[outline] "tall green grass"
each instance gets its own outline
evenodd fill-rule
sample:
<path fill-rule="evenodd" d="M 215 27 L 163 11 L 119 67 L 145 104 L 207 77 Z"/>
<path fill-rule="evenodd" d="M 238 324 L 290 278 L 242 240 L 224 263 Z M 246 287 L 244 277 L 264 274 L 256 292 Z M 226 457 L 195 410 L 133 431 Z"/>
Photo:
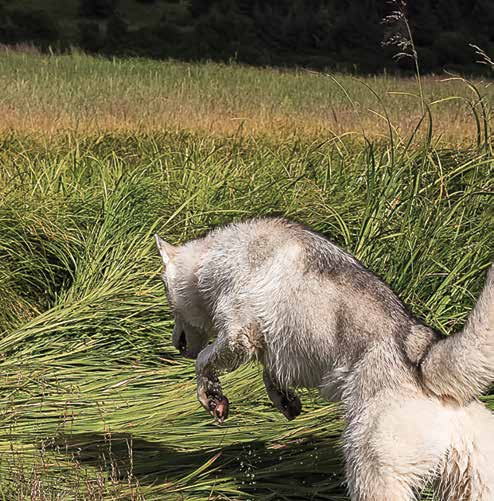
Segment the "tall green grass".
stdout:
<path fill-rule="evenodd" d="M 0 138 L 0 499 L 167 499 L 345 500 L 339 439 L 342 426 L 338 405 L 321 401 L 315 393 L 303 392 L 304 414 L 289 424 L 268 403 L 257 366 L 244 367 L 224 378 L 224 388 L 232 403 L 231 416 L 223 426 L 216 425 L 196 403 L 193 362 L 180 358 L 170 344 L 172 321 L 159 278 L 160 265 L 151 235 L 156 231 L 177 244 L 218 224 L 253 216 L 279 214 L 307 223 L 359 257 L 369 267 L 382 276 L 418 315 L 446 335 L 459 329 L 476 299 L 493 252 L 493 156 L 488 147 L 460 150 L 436 149 L 431 142 L 412 147 L 404 142 L 354 144 L 340 140 L 214 138 L 181 133 L 81 136 L 66 136 L 44 142 L 14 132 Z M 484 399 L 494 408 L 493 394 Z"/>

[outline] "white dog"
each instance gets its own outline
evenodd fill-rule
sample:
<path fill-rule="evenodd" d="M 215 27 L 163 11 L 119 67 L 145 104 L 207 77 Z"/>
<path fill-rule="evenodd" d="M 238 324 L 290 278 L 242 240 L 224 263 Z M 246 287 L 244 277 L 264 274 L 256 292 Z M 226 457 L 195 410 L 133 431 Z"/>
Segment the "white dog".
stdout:
<path fill-rule="evenodd" d="M 485 287 L 462 332 L 448 337 L 441 336 L 412 316 L 387 285 L 366 269 L 353 257 L 307 227 L 281 219 L 259 219 L 231 225 L 214 230 L 204 237 L 175 248 L 156 236 L 158 247 L 165 267 L 163 275 L 167 296 L 175 317 L 174 344 L 184 355 L 197 358 L 198 398 L 202 405 L 221 422 L 228 416 L 228 401 L 222 392 L 218 377 L 221 372 L 234 370 L 243 363 L 256 358 L 263 366 L 266 389 L 275 406 L 290 420 L 301 412 L 300 400 L 291 388 L 298 387 L 318 388 L 325 398 L 343 400 L 347 425 L 344 440 L 347 483 L 352 501 L 413 501 L 424 486 L 432 481 L 439 499 L 455 501 L 494 501 L 494 416 L 476 399 L 494 379 L 494 268 L 490 269 Z"/>

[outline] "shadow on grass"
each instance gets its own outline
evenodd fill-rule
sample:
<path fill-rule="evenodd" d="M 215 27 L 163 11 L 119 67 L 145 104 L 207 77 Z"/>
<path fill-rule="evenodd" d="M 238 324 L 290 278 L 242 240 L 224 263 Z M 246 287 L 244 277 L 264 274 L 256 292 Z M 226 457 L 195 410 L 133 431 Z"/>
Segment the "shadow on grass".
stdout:
<path fill-rule="evenodd" d="M 254 441 L 240 443 L 219 448 L 194 451 L 180 451 L 168 446 L 123 433 L 101 434 L 84 433 L 58 436 L 53 445 L 58 451 L 66 454 L 83 467 L 90 466 L 107 473 L 113 480 L 126 482 L 130 477 L 142 486 L 165 484 L 171 488 L 179 485 L 184 487 L 182 493 L 186 494 L 189 487 L 194 492 L 194 483 L 207 481 L 221 493 L 221 484 L 228 483 L 252 498 L 257 499 L 299 500 L 304 499 L 323 500 L 338 500 L 347 499 L 344 495 L 341 451 L 332 444 L 325 441 L 313 439 L 298 440 L 277 444 Z M 210 460 L 206 470 L 197 470 Z"/>

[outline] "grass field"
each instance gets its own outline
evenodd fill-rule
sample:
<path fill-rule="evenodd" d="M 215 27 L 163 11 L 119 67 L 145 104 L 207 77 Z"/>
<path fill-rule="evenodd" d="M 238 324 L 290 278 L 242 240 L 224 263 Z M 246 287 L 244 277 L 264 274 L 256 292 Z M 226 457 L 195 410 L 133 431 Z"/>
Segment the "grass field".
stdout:
<path fill-rule="evenodd" d="M 298 71 L 266 70 L 233 65 L 210 64 L 194 65 L 168 61 L 164 62 L 138 59 L 109 61 L 78 54 L 56 57 L 16 53 L 8 50 L 0 55 L 0 84 L 3 92 L 0 100 L 1 130 L 13 129 L 30 133 L 40 131 L 45 135 L 67 130 L 83 133 L 114 131 L 150 133 L 164 131 L 190 130 L 210 135 L 253 134 L 285 138 L 289 135 L 328 138 L 346 135 L 376 139 L 389 137 L 389 119 L 397 136 L 406 137 L 412 134 L 422 115 L 422 104 L 415 80 L 384 76 L 357 79 L 346 75 L 327 75 Z M 478 120 L 483 114 L 482 104 L 494 100 L 494 88 L 491 81 L 475 81 L 476 91 L 460 79 L 446 76 L 440 77 L 427 77 L 423 79 L 424 102 L 431 112 L 435 140 L 448 145 L 469 142 L 477 134 Z M 419 132 L 425 131 L 429 122 L 425 120 Z"/>
<path fill-rule="evenodd" d="M 475 83 L 485 97 L 481 102 L 463 81 L 425 80 L 426 104 L 442 98 L 432 109 L 432 133 L 427 119 L 416 136 L 411 135 L 421 115 L 420 99 L 386 92 L 418 93 L 415 81 L 381 77 L 358 82 L 344 76 L 329 77 L 208 64 L 201 66 L 143 61 L 105 61 L 80 55 L 48 57 L 8 53 L 0 58 L 2 126 L 0 148 L 0 499 L 313 500 L 345 500 L 339 439 L 342 428 L 338 404 L 324 402 L 315 394 L 302 391 L 304 413 L 290 424 L 268 404 L 258 366 L 245 367 L 223 378 L 225 391 L 232 403 L 231 416 L 223 426 L 216 425 L 196 403 L 193 362 L 180 358 L 170 344 L 172 321 L 158 276 L 160 265 L 152 236 L 156 230 L 176 244 L 220 223 L 255 215 L 282 214 L 309 224 L 355 254 L 387 281 L 414 312 L 446 335 L 460 329 L 483 283 L 483 273 L 492 259 L 494 159 L 490 138 L 492 86 Z M 494 409 L 493 391 L 483 399 Z"/>

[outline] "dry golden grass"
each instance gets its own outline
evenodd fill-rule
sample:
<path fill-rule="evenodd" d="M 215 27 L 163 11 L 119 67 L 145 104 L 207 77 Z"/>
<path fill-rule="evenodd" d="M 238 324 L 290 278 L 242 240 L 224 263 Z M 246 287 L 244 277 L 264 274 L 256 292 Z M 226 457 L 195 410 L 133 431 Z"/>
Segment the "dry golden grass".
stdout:
<path fill-rule="evenodd" d="M 0 130 L 22 132 L 30 134 L 56 135 L 72 131 L 87 134 L 107 132 L 134 132 L 147 133 L 184 130 L 218 136 L 235 134 L 281 136 L 295 134 L 299 136 L 325 136 L 340 137 L 346 135 L 362 137 L 362 130 L 370 138 L 389 137 L 389 126 L 385 119 L 375 116 L 357 117 L 350 110 L 342 109 L 334 110 L 337 118 L 325 117 L 312 113 L 297 113 L 285 114 L 274 112 L 263 114 L 251 109 L 238 116 L 225 110 L 211 110 L 206 113 L 201 113 L 192 106 L 181 106 L 179 114 L 167 102 L 157 110 L 148 110 L 145 120 L 142 116 L 142 111 L 133 107 L 126 107 L 126 103 L 116 103 L 113 109 L 99 109 L 84 114 L 60 112 L 53 108 L 43 111 L 31 109 L 24 113 L 16 109 L 0 106 L 1 123 Z M 475 120 L 466 112 L 452 118 L 448 113 L 437 113 L 434 118 L 436 136 L 441 136 L 448 144 L 456 144 L 471 140 L 475 133 Z M 415 128 L 420 119 L 420 114 L 399 113 L 397 117 L 390 117 L 396 132 L 402 137 L 407 137 Z"/>
<path fill-rule="evenodd" d="M 84 133 L 118 132 L 154 132 L 185 130 L 216 135 L 244 134 L 283 137 L 292 134 L 308 136 L 340 136 L 349 134 L 359 137 L 377 138 L 389 135 L 390 124 L 399 137 L 407 137 L 414 131 L 422 116 L 418 88 L 414 79 L 387 76 L 356 78 L 345 75 L 325 75 L 299 71 L 286 71 L 214 64 L 193 64 L 139 60 L 107 60 L 76 54 L 65 56 L 44 56 L 37 54 L 5 51 L 0 66 L 0 83 L 3 93 L 0 103 L 0 130 L 52 135 L 68 131 Z M 490 81 L 476 81 L 475 85 L 483 98 L 482 104 L 467 83 L 459 79 L 428 77 L 423 79 L 424 96 L 432 114 L 435 136 L 450 144 L 469 142 L 477 133 L 476 119 L 484 113 L 482 106 L 492 101 L 494 91 Z M 421 131 L 427 130 L 427 119 L 422 122 Z"/>

